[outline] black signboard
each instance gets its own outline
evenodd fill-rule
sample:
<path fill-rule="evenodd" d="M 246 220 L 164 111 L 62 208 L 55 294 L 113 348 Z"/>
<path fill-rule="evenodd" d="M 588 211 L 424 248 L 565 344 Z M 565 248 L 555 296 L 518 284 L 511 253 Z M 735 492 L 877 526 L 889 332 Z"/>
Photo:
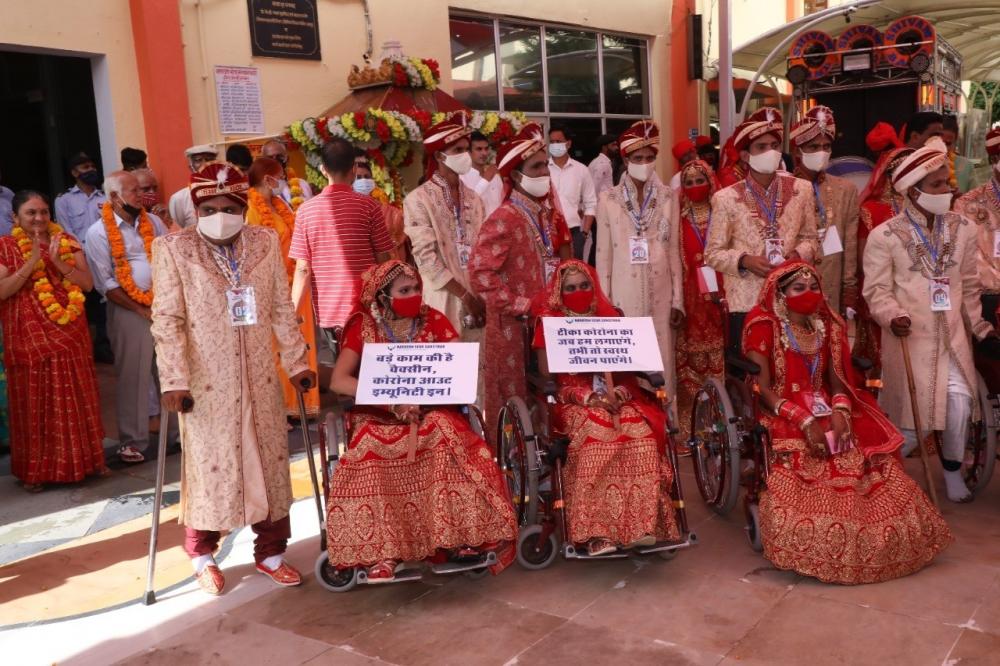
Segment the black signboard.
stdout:
<path fill-rule="evenodd" d="M 247 0 L 253 56 L 317 60 L 321 59 L 317 10 L 317 0 Z"/>

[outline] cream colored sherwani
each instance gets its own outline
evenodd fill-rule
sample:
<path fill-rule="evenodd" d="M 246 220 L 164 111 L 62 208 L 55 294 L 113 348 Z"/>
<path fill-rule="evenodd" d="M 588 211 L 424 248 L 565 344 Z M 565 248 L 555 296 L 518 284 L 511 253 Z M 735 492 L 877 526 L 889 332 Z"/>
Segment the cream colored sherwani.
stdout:
<path fill-rule="evenodd" d="M 275 369 L 272 340 L 276 341 L 282 364 L 289 377 L 308 369 L 307 351 L 291 301 L 286 271 L 275 232 L 263 227 L 245 226 L 233 247 L 240 260 L 241 285 L 253 287 L 256 303 L 257 324 L 242 326 L 231 325 L 226 292 L 232 287 L 213 257 L 215 247 L 201 237 L 194 226 L 153 241 L 153 273 L 152 334 L 156 344 L 161 391 L 190 390 L 195 402 L 193 411 L 182 416 L 181 523 L 198 530 L 228 530 L 265 520 L 278 520 L 288 514 L 291 500 L 285 411 L 280 383 Z"/>
<path fill-rule="evenodd" d="M 645 231 L 638 233 L 636 223 L 627 207 L 626 176 L 622 183 L 600 194 L 596 217 L 597 240 L 596 271 L 604 291 L 613 304 L 622 310 L 625 316 L 652 316 L 658 339 L 669 396 L 675 395 L 674 345 L 675 331 L 670 325 L 671 309 L 683 310 L 682 269 L 679 252 L 678 224 L 673 214 L 672 190 L 657 179 L 650 179 L 646 186 L 654 188 L 643 219 L 646 223 Z M 631 264 L 630 239 L 635 237 L 646 238 L 649 254 L 649 263 Z M 633 199 L 633 208 L 638 215 L 639 207 Z"/>
<path fill-rule="evenodd" d="M 462 341 L 478 341 L 481 337 L 481 329 L 464 329 L 461 319 L 466 312 L 459 298 L 451 294 L 445 287 L 453 278 L 471 292 L 468 267 L 461 264 L 458 246 L 461 237 L 471 253 L 485 217 L 483 200 L 460 181 L 461 199 L 461 230 L 457 229 L 454 209 L 449 206 L 443 188 L 432 178 L 408 194 L 403 202 L 404 228 L 412 243 L 412 253 L 424 285 L 423 297 L 425 304 L 442 312 L 461 335 Z"/>
<path fill-rule="evenodd" d="M 989 294 L 1000 294 L 1000 257 L 995 256 L 995 241 L 1000 230 L 1000 200 L 994 189 L 996 181 L 992 179 L 985 184 L 971 190 L 956 201 L 952 209 L 975 223 L 978 230 L 978 272 L 983 291 Z"/>
<path fill-rule="evenodd" d="M 820 274 L 824 294 L 831 308 L 836 312 L 841 313 L 843 293 L 853 293 L 856 297 L 857 283 L 859 200 L 858 190 L 852 182 L 844 178 L 821 173 L 816 182 L 824 215 L 820 215 L 820 207 L 816 205 L 819 250 L 815 262 Z M 836 228 L 843 251 L 826 256 L 823 251 L 823 240 L 829 228 Z M 815 192 L 812 200 L 816 203 Z"/>
<path fill-rule="evenodd" d="M 767 219 L 759 209 L 747 181 L 749 177 L 716 192 L 712 199 L 712 223 L 705 246 L 705 263 L 726 276 L 726 296 L 730 312 L 749 312 L 756 304 L 765 279 L 739 268 L 740 257 L 744 255 L 760 256 L 764 255 L 764 242 L 768 237 Z M 778 188 L 776 203 L 778 210 L 777 220 L 778 236 L 783 242 L 786 257 L 795 250 L 804 261 L 813 262 L 817 255 L 816 232 L 816 204 L 813 197 L 812 184 L 788 173 L 778 173 L 771 185 Z"/>
<path fill-rule="evenodd" d="M 924 249 L 920 237 L 911 223 L 912 218 L 927 239 L 934 241 L 924 215 L 908 202 L 902 212 L 873 230 L 867 241 L 863 261 L 865 279 L 863 295 L 875 320 L 882 328 L 882 361 L 884 386 L 879 402 L 894 424 L 910 431 L 914 426 L 900 341 L 889 329 L 891 320 L 906 316 L 911 320 L 911 335 L 907 337 L 922 423 L 929 430 L 945 429 L 949 361 L 954 362 L 974 398 L 977 384 L 967 323 L 978 340 L 993 329 L 981 316 L 980 285 L 977 273 L 977 227 L 967 219 L 952 212 L 943 216 L 942 252 L 939 256 L 939 274 L 949 279 L 951 310 L 936 312 L 930 310 L 930 283 L 934 262 Z"/>

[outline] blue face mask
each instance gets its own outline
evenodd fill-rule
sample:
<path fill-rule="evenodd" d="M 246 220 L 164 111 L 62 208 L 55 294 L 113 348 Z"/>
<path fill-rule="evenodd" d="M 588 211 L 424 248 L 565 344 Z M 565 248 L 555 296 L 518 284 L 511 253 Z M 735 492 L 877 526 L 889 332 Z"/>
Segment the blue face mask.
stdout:
<path fill-rule="evenodd" d="M 374 180 L 370 178 L 361 178 L 355 180 L 352 185 L 353 190 L 357 193 L 365 196 L 370 195 L 373 190 L 375 189 L 376 185 Z"/>

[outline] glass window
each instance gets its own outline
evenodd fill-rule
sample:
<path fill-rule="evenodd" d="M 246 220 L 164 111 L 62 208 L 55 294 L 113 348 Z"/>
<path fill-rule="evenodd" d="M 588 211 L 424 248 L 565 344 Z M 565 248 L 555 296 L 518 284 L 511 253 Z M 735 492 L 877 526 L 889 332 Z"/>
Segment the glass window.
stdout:
<path fill-rule="evenodd" d="M 569 118 L 559 117 L 551 119 L 548 130 L 560 128 L 570 133 L 571 144 L 570 153 L 572 157 L 586 165 L 598 154 L 597 142 L 602 133 L 600 118 Z"/>
<path fill-rule="evenodd" d="M 457 99 L 473 109 L 498 109 L 499 105 L 496 72 L 494 25 L 492 20 L 479 20 L 452 16 L 450 20 L 451 48 L 451 61 L 454 95 Z"/>
<path fill-rule="evenodd" d="M 649 110 L 648 92 L 649 88 L 647 43 L 643 40 L 611 35 L 603 35 L 603 53 L 605 113 L 614 114 L 648 115 Z"/>
<path fill-rule="evenodd" d="M 501 23 L 499 27 L 501 66 L 501 78 L 505 110 L 518 110 L 526 112 L 545 111 L 541 61 L 541 33 L 539 27 L 513 25 Z"/>
<path fill-rule="evenodd" d="M 557 29 L 546 29 L 546 50 L 549 108 L 550 112 L 600 113 L 600 100 L 597 43 L 597 37 L 595 33 Z"/>

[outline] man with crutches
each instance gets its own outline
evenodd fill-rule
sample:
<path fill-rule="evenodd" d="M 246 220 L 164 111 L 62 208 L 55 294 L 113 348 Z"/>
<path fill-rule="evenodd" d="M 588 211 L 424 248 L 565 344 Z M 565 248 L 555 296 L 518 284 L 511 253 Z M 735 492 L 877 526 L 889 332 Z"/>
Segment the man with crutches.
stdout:
<path fill-rule="evenodd" d="M 947 495 L 952 502 L 969 502 L 972 498 L 961 472 L 970 419 L 978 408 L 977 384 L 969 332 L 978 340 L 997 336 L 993 326 L 982 318 L 980 298 L 981 287 L 977 269 L 977 228 L 970 220 L 950 211 L 951 200 L 946 148 L 939 138 L 933 138 L 902 161 L 892 173 L 892 184 L 906 202 L 899 213 L 870 234 L 863 259 L 865 280 L 864 296 L 876 321 L 884 329 L 882 354 L 883 384 L 879 401 L 893 422 L 900 426 L 906 439 L 904 456 L 918 445 L 916 431 L 920 421 L 928 433 L 941 431 L 940 441 Z M 908 378 L 904 352 L 912 359 L 912 376 Z M 916 402 L 911 402 L 908 380 L 912 380 Z"/>
<path fill-rule="evenodd" d="M 190 192 L 198 217 L 196 225 L 157 240 L 153 246 L 153 278 L 156 294 L 152 306 L 152 331 L 158 355 L 164 409 L 182 413 L 181 523 L 185 525 L 185 550 L 192 560 L 198 585 L 209 594 L 221 594 L 225 581 L 213 557 L 222 531 L 250 525 L 256 535 L 254 551 L 257 570 L 283 587 L 301 584 L 300 573 L 282 560 L 290 533 L 289 512 L 291 498 L 285 412 L 274 363 L 272 338 L 291 383 L 302 392 L 315 383 L 314 373 L 308 369 L 306 344 L 299 330 L 276 234 L 269 228 L 243 225 L 248 186 L 246 176 L 233 167 L 212 162 L 191 177 Z"/>

